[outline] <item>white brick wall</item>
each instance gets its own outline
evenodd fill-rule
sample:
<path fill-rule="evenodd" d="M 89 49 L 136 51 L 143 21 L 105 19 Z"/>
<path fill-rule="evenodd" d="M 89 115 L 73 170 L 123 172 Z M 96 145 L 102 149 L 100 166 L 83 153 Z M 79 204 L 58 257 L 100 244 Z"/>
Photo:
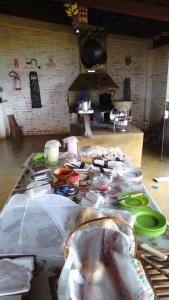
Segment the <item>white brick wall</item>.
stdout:
<path fill-rule="evenodd" d="M 56 32 L 50 32 L 43 30 L 28 29 L 24 27 L 17 27 L 10 25 L 1 25 L 0 36 L 0 61 L 3 89 L 5 90 L 8 101 L 6 105 L 6 110 L 7 114 L 14 114 L 18 123 L 22 127 L 24 134 L 60 133 L 64 133 L 69 132 L 69 117 L 67 101 L 67 90 L 70 85 L 79 72 L 79 53 L 76 36 L 73 33 L 66 31 L 64 27 L 62 31 Z M 31 103 L 29 81 L 29 71 L 37 71 L 39 78 L 39 82 L 42 105 L 42 109 L 31 109 Z M 17 71 L 21 76 L 22 91 L 14 91 L 13 86 L 13 79 L 8 76 L 8 73 L 12 70 Z M 32 58 L 36 58 L 41 69 L 26 64 L 26 62 Z M 54 68 L 47 67 L 48 57 L 52 57 L 55 64 Z M 13 62 L 14 57 L 19 59 L 19 69 L 14 69 Z"/>
<path fill-rule="evenodd" d="M 131 98 L 134 102 L 133 106 L 131 111 L 134 116 L 134 123 L 138 125 L 140 128 L 144 127 L 144 117 L 145 103 L 146 91 L 147 69 L 147 59 L 148 43 L 142 40 L 129 38 L 121 39 L 123 38 L 117 38 L 109 36 L 108 38 L 107 45 L 108 61 L 107 66 L 108 72 L 119 86 L 119 89 L 116 98 L 121 100 L 123 97 L 123 81 L 125 77 L 130 77 L 131 81 Z M 129 65 L 125 65 L 125 60 L 126 56 L 130 56 L 133 62 Z"/>
<path fill-rule="evenodd" d="M 5 109 L 5 105 L 6 104 L 2 103 L 0 105 L 0 139 L 6 137 L 8 129 L 7 124 L 6 114 Z"/>
<path fill-rule="evenodd" d="M 165 46 L 153 50 L 153 62 L 152 83 L 151 110 L 150 117 L 150 126 L 154 127 L 155 126 L 159 124 L 160 120 L 164 117 L 165 103 L 167 86 L 167 82 L 168 64 L 168 56 L 169 46 Z"/>
<path fill-rule="evenodd" d="M 24 134 L 65 133 L 69 131 L 69 117 L 67 99 L 67 92 L 70 85 L 79 73 L 79 51 L 77 38 L 69 28 L 58 26 L 57 32 L 57 26 L 52 25 L 47 31 L 46 26 L 44 22 L 42 28 L 38 30 L 38 22 L 24 19 L 24 23 L 28 22 L 27 26 L 22 26 L 22 19 L 16 18 L 20 20 L 17 24 L 12 23 L 10 18 L 3 16 L 3 23 L 0 15 L 0 71 L 3 88 L 6 94 L 8 101 L 6 105 L 6 114 L 14 114 L 19 125 L 22 126 Z M 116 98 L 122 98 L 123 94 L 123 81 L 125 77 L 131 77 L 131 97 L 134 101 L 132 112 L 134 116 L 134 121 L 140 128 L 144 128 L 144 119 L 146 100 L 147 60 L 147 55 L 148 43 L 141 39 L 126 38 L 113 36 L 108 36 L 107 45 L 108 60 L 107 67 L 108 72 L 119 86 L 119 90 Z M 29 81 L 29 71 L 37 71 L 39 78 L 42 105 L 42 109 L 31 109 L 31 103 Z M 13 84 L 12 80 L 7 74 L 12 70 L 17 71 L 21 76 L 22 90 L 17 92 L 13 90 Z M 27 65 L 26 61 L 32 58 L 36 58 L 41 66 L 40 70 L 33 66 Z M 52 57 L 55 64 L 53 69 L 47 68 L 48 58 Z M 14 57 L 19 59 L 19 69 L 14 70 L 13 61 Z M 124 60 L 129 55 L 132 59 L 132 65 L 126 66 Z M 146 118 L 149 117 L 147 112 Z M 0 136 L 2 136 L 1 129 Z"/>

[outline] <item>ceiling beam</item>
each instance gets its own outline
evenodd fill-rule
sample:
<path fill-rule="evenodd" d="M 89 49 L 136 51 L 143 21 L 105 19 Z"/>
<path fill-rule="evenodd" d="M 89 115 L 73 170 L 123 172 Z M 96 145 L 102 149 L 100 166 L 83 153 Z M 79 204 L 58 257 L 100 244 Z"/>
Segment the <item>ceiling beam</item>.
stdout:
<path fill-rule="evenodd" d="M 151 19 L 169 22 L 169 6 L 168 6 L 164 4 L 164 6 L 160 6 L 154 3 L 150 4 L 143 3 L 130 0 L 119 0 L 121 1 L 113 0 L 109 0 L 105 1 L 101 0 L 80 0 L 80 4 L 86 7 L 94 8 L 96 9 L 114 12 L 123 14 L 128 15 L 141 17 Z"/>
<path fill-rule="evenodd" d="M 67 25 L 71 23 L 65 12 L 63 8 L 63 4 L 58 2 L 54 3 L 44 3 L 44 1 L 34 1 L 33 5 L 31 2 L 32 0 L 28 1 L 18 0 L 12 0 L 8 1 L 4 0 L 0 0 L 0 13 L 2 13 L 16 16 L 34 19 L 39 20 L 56 23 Z"/>

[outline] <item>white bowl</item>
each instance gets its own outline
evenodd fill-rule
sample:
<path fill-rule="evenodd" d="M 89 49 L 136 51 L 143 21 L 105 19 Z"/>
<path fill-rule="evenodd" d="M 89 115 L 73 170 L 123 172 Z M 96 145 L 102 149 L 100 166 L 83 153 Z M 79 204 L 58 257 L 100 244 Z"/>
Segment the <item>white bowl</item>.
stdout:
<path fill-rule="evenodd" d="M 125 180 L 132 182 L 138 182 L 142 180 L 143 178 L 143 173 L 140 169 L 132 168 L 127 168 L 123 170 L 122 169 L 118 171 L 118 176 Z"/>

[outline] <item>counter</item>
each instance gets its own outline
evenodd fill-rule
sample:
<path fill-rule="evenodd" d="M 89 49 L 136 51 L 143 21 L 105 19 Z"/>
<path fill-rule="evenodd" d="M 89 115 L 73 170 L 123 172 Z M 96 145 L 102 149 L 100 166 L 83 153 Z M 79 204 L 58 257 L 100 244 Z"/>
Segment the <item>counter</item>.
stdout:
<path fill-rule="evenodd" d="M 79 148 L 86 145 L 91 146 L 115 147 L 120 147 L 124 153 L 128 158 L 131 164 L 136 167 L 141 167 L 142 152 L 143 144 L 143 139 L 144 133 L 139 129 L 133 126 L 130 126 L 126 132 L 113 132 L 112 129 L 102 129 L 92 130 L 93 135 L 90 139 L 85 137 L 81 135 L 77 135 L 78 140 L 79 138 L 78 148 Z"/>

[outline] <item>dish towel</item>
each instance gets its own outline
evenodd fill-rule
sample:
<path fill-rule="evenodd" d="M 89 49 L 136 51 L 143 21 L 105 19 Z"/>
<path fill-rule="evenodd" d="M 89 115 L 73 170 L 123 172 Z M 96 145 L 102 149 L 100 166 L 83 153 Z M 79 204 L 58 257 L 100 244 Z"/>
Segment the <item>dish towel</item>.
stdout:
<path fill-rule="evenodd" d="M 10 295 L 21 294 L 25 293 L 29 291 L 31 286 L 30 282 L 33 276 L 32 273 L 34 269 L 34 257 L 32 256 L 30 257 L 22 257 L 13 259 L 5 258 L 0 260 L 0 296 L 5 296 Z"/>

